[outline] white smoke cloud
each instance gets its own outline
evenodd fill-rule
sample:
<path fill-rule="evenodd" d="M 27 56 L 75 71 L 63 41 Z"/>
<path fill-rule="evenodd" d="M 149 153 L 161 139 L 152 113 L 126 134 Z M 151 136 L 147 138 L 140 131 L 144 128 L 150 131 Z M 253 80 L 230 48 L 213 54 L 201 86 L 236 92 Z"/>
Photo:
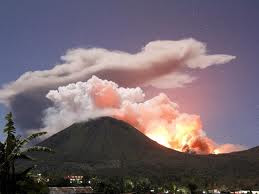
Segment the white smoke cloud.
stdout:
<path fill-rule="evenodd" d="M 143 91 L 139 88 L 119 88 L 117 84 L 113 82 L 100 79 L 94 76 L 86 82 L 79 82 L 60 87 L 56 90 L 52 90 L 48 93 L 46 97 L 54 103 L 54 107 L 51 107 L 45 110 L 45 117 L 43 118 L 43 122 L 48 132 L 48 135 L 51 135 L 63 129 L 76 122 L 84 121 L 90 118 L 95 118 L 101 116 L 107 116 L 112 114 L 114 110 L 112 109 L 118 108 L 121 102 L 131 102 L 129 103 L 142 102 L 144 99 L 144 95 Z"/>
<path fill-rule="evenodd" d="M 65 85 L 79 81 L 84 81 L 88 79 L 93 75 L 97 75 L 113 81 L 120 82 L 124 85 L 133 84 L 134 86 L 149 85 L 160 88 L 165 88 L 180 87 L 187 83 L 193 82 L 194 78 L 187 74 L 179 72 L 174 73 L 182 67 L 203 69 L 216 64 L 225 64 L 236 57 L 229 55 L 210 55 L 206 53 L 207 51 L 205 44 L 191 38 L 177 41 L 153 41 L 147 44 L 140 52 L 133 54 L 120 51 L 114 51 L 98 48 L 82 49 L 82 48 L 70 50 L 61 58 L 63 63 L 57 65 L 50 70 L 27 72 L 20 76 L 17 80 L 4 85 L 0 92 L 0 102 L 10 105 L 11 100 L 21 93 L 28 91 L 34 91 L 41 90 L 45 88 L 51 88 L 55 89 L 59 86 Z M 166 83 L 170 79 L 171 84 Z M 122 77 L 126 78 L 124 80 L 120 79 Z M 136 75 L 135 79 L 132 78 Z"/>
<path fill-rule="evenodd" d="M 88 119 L 103 116 L 111 116 L 115 118 L 120 119 L 134 126 L 143 133 L 152 139 L 165 146 L 181 151 L 194 151 L 201 154 L 215 153 L 213 151 L 222 152 L 235 151 L 242 148 L 231 144 L 227 144 L 218 146 L 214 141 L 207 137 L 202 128 L 202 124 L 199 116 L 180 112 L 177 104 L 173 102 L 163 93 L 151 99 L 145 101 L 145 95 L 141 88 L 127 88 L 119 87 L 115 82 L 100 79 L 94 76 L 86 82 L 79 82 L 58 88 L 57 90 L 52 90 L 47 94 L 47 98 L 53 102 L 54 106 L 49 108 L 45 111 L 45 115 L 43 122 L 46 127 L 41 130 L 48 130 L 49 136 L 67 127 L 76 122 L 84 121 Z"/>

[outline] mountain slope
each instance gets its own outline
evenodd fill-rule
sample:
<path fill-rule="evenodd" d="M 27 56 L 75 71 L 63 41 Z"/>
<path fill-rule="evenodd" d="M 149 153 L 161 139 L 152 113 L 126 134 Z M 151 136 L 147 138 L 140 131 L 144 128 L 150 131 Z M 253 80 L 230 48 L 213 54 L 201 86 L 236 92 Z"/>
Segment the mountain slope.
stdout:
<path fill-rule="evenodd" d="M 161 152 L 170 152 L 177 155 L 180 153 L 168 149 L 158 144 L 150 139 L 134 128 L 127 124 L 118 120 L 108 117 L 104 117 L 95 120 L 91 120 L 87 122 L 79 123 L 75 124 L 45 140 L 40 145 L 51 147 L 56 150 L 57 154 L 55 155 L 56 159 L 76 161 L 82 162 L 100 160 L 109 160 L 120 159 L 124 157 L 129 160 L 140 160 L 150 156 L 160 156 Z"/>
<path fill-rule="evenodd" d="M 179 152 L 162 146 L 150 139 L 133 127 L 126 123 L 109 117 L 103 117 L 97 119 L 75 124 L 52 136 L 39 144 L 54 149 L 56 153 L 51 156 L 44 154 L 36 155 L 42 160 L 38 164 L 39 169 L 43 171 L 53 172 L 57 172 L 65 174 L 70 173 L 81 173 L 90 171 L 98 174 L 135 174 L 161 176 L 166 176 L 170 175 L 179 176 L 194 174 L 204 177 L 233 177 L 237 176 L 254 177 L 259 178 L 259 151 L 258 147 L 253 149 L 228 154 L 212 155 L 195 155 Z"/>

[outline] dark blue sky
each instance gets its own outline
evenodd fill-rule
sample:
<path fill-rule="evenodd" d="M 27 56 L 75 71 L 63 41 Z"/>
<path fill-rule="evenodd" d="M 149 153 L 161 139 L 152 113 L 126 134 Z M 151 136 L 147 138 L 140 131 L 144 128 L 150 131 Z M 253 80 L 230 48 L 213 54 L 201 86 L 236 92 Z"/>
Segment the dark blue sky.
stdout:
<path fill-rule="evenodd" d="M 60 56 L 64 54 L 67 49 L 81 47 L 101 47 L 132 52 L 136 52 L 149 41 L 160 39 L 176 40 L 191 37 L 208 44 L 209 53 L 218 53 L 236 55 L 236 59 L 225 65 L 212 67 L 200 72 L 194 72 L 200 78 L 187 87 L 182 89 L 164 91 L 177 102 L 184 111 L 201 115 L 205 130 L 210 137 L 219 143 L 228 143 L 241 144 L 251 147 L 259 144 L 259 91 L 258 87 L 259 81 L 259 66 L 258 62 L 259 42 L 259 1 L 252 0 L 248 1 L 237 0 L 223 1 L 187 1 L 182 0 L 176 1 L 76 1 L 52 0 L 38 1 L 31 0 L 23 1 L 10 1 L 0 2 L 0 64 L 1 68 L 0 85 L 14 80 L 27 71 L 49 69 L 60 61 Z M 0 111 L 0 125 L 3 126 L 3 118 L 6 111 L 2 105 Z M 154 95 L 161 91 L 153 90 Z"/>

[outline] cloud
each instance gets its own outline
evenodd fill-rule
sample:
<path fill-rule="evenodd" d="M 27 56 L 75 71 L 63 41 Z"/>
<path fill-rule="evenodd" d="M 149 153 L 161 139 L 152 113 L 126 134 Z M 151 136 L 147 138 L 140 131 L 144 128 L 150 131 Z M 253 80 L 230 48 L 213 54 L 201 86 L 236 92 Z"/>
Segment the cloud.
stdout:
<path fill-rule="evenodd" d="M 60 87 L 56 90 L 51 90 L 46 96 L 49 100 L 53 102 L 53 106 L 48 108 L 44 112 L 43 123 L 45 127 L 48 131 L 50 136 L 55 133 L 76 122 L 88 120 L 90 118 L 95 118 L 101 116 L 105 116 L 112 115 L 112 112 L 121 105 L 122 102 L 129 102 L 134 103 L 143 101 L 145 96 L 143 92 L 140 88 L 119 88 L 117 84 L 113 82 L 105 80 L 102 80 L 94 76 L 86 82 L 79 82 Z"/>
<path fill-rule="evenodd" d="M 144 46 L 139 52 L 133 54 L 121 51 L 115 51 L 99 48 L 93 48 L 85 49 L 81 48 L 69 50 L 65 55 L 61 57 L 61 63 L 48 70 L 27 72 L 22 75 L 16 80 L 6 84 L 0 89 L 0 102 L 10 107 L 17 117 L 19 127 L 24 129 L 40 127 L 42 124 L 40 120 L 43 116 L 42 111 L 53 103 L 45 97 L 49 90 L 80 81 L 87 81 L 93 74 L 103 79 L 111 80 L 125 87 L 132 87 L 148 85 L 159 88 L 168 88 L 181 87 L 191 82 L 195 79 L 191 75 L 182 72 L 182 68 L 199 69 L 203 69 L 213 65 L 226 63 L 235 58 L 234 56 L 226 55 L 213 55 L 207 54 L 206 44 L 191 38 L 175 41 L 153 41 Z M 30 112 L 26 111 L 29 106 L 32 110 Z"/>
<path fill-rule="evenodd" d="M 234 56 L 226 55 L 206 55 L 206 45 L 193 39 L 184 39 L 186 40 L 174 41 L 154 41 L 149 43 L 139 52 L 135 54 L 132 54 L 120 51 L 111 51 L 104 49 L 97 48 L 83 49 L 82 48 L 70 50 L 65 55 L 61 57 L 62 63 L 49 70 L 29 72 L 25 73 L 16 80 L 8 84 L 4 85 L 0 92 L 0 98 L 2 102 L 8 102 L 10 98 L 25 91 L 40 88 L 51 87 L 55 87 L 82 80 L 87 80 L 91 75 L 100 73 L 105 70 L 110 71 L 122 71 L 124 74 L 137 72 L 144 75 L 144 77 L 136 77 L 140 85 L 145 81 L 153 80 L 163 75 L 174 76 L 173 72 L 180 67 L 197 68 L 202 69 L 215 64 L 224 64 L 235 58 Z M 183 79 L 178 71 L 177 77 L 180 79 L 174 78 L 173 80 L 179 84 L 176 85 L 181 85 Z M 133 80 L 127 80 L 129 83 Z M 184 84 L 187 81 L 183 81 Z"/>
<path fill-rule="evenodd" d="M 197 78 L 195 77 L 185 73 L 174 72 L 174 73 L 164 75 L 154 79 L 152 79 L 149 81 L 143 84 L 144 86 L 147 85 L 147 86 L 150 85 L 156 88 L 165 89 L 172 88 L 176 88 L 183 87 L 187 84 L 191 83 L 192 82 Z"/>

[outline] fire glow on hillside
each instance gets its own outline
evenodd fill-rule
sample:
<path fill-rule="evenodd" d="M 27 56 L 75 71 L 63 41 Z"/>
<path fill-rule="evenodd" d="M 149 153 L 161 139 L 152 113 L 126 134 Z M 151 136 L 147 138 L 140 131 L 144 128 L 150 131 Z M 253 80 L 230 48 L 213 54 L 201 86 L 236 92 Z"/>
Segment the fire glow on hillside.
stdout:
<path fill-rule="evenodd" d="M 149 100 L 144 101 L 145 95 L 141 88 L 125 88 L 119 87 L 116 83 L 98 78 L 94 76 L 86 82 L 79 82 L 58 88 L 58 90 L 52 90 L 47 94 L 47 98 L 53 102 L 54 106 L 47 109 L 45 113 L 44 123 L 46 127 L 44 130 L 48 130 L 59 127 L 61 129 L 68 126 L 76 121 L 81 121 L 87 118 L 92 118 L 102 116 L 110 116 L 124 121 L 132 125 L 148 137 L 162 145 L 183 152 L 194 152 L 200 154 L 208 154 L 212 153 L 216 154 L 239 150 L 240 146 L 229 144 L 219 145 L 209 138 L 203 130 L 201 120 L 199 116 L 180 112 L 177 104 L 171 101 L 166 95 L 162 93 Z"/>

